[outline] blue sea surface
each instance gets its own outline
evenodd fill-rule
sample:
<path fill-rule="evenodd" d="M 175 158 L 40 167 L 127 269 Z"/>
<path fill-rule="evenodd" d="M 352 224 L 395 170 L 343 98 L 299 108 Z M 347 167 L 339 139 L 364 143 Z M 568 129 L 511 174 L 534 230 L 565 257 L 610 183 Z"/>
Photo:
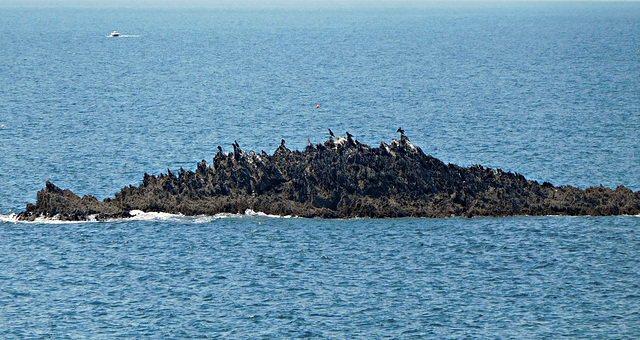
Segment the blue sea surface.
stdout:
<path fill-rule="evenodd" d="M 201 159 L 211 161 L 219 144 L 227 153 L 236 140 L 244 150 L 273 152 L 284 138 L 288 148 L 303 150 L 309 138 L 314 144 L 328 138 L 328 127 L 341 136 L 348 131 L 360 141 L 373 146 L 396 137 L 400 126 L 416 146 L 447 163 L 486 166 L 521 173 L 528 179 L 578 187 L 623 185 L 638 192 L 640 183 L 640 2 L 583 2 L 467 3 L 365 6 L 215 9 L 0 7 L 0 221 L 0 338 L 9 338 L 553 338 L 640 338 L 640 216 L 326 220 L 274 217 L 257 214 L 188 217 L 146 213 L 129 220 L 81 223 L 17 223 L 13 215 L 35 201 L 46 180 L 81 195 L 109 198 L 126 185 L 140 185 L 144 173 L 158 174 L 183 168 L 191 171 Z M 106 37 L 115 28 L 123 37 Z"/>

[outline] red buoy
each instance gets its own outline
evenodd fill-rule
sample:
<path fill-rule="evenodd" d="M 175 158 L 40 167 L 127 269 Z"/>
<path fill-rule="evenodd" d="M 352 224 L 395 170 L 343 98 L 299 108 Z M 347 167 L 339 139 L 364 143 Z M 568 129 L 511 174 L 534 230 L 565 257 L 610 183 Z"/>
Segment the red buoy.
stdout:
<path fill-rule="evenodd" d="M 315 107 L 320 108 L 320 105 L 319 104 Z"/>

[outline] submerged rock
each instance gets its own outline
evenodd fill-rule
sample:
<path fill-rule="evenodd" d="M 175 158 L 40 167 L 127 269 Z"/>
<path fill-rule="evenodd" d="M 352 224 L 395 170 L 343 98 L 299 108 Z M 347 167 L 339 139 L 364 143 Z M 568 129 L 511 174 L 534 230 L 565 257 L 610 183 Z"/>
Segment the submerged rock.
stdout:
<path fill-rule="evenodd" d="M 379 147 L 370 147 L 348 136 L 347 138 L 331 138 L 323 143 L 308 145 L 304 151 L 291 151 L 282 143 L 272 155 L 243 151 L 237 143 L 233 144 L 234 152 L 226 154 L 220 151 L 216 154 L 211 165 L 204 161 L 198 163 L 195 172 L 181 169 L 177 174 L 170 172 L 157 176 L 145 174 L 141 185 L 125 187 L 112 199 L 108 198 L 101 202 L 92 196 L 79 197 L 70 191 L 61 189 L 47 181 L 45 188 L 38 192 L 36 205 L 28 204 L 25 211 L 18 215 L 18 220 L 33 220 L 39 217 L 75 220 L 125 218 L 133 210 L 191 215 L 213 215 L 221 213 L 244 213 L 247 209 L 272 215 L 331 218 L 369 217 L 376 218 L 401 217 L 503 216 L 518 215 L 640 215 L 640 193 L 621 186 L 613 190 L 600 186 L 583 190 L 569 186 L 556 187 L 549 183 L 540 184 L 526 179 L 521 175 L 478 166 L 464 167 L 445 163 L 424 153 L 403 135 L 400 140 L 393 139 L 390 144 L 382 142 Z"/>

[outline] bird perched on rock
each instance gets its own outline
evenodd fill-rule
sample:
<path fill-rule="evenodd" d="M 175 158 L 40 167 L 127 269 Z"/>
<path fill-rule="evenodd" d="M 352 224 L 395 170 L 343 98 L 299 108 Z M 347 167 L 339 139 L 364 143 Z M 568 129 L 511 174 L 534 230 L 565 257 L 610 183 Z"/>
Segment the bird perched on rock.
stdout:
<path fill-rule="evenodd" d="M 333 132 L 330 130 L 332 129 L 328 129 L 328 130 L 330 134 L 330 136 L 335 138 L 335 136 Z"/>
<path fill-rule="evenodd" d="M 285 141 L 283 138 L 281 141 L 281 146 L 284 146 L 285 145 Z"/>
<path fill-rule="evenodd" d="M 220 153 L 222 153 L 223 152 L 221 146 L 218 145 L 217 147 Z"/>
<path fill-rule="evenodd" d="M 395 132 L 398 132 L 402 134 L 400 135 L 404 135 L 404 131 L 405 132 L 401 127 Z"/>
<path fill-rule="evenodd" d="M 348 143 L 352 145 L 354 144 L 353 135 L 348 132 L 346 132 L 347 138 Z"/>

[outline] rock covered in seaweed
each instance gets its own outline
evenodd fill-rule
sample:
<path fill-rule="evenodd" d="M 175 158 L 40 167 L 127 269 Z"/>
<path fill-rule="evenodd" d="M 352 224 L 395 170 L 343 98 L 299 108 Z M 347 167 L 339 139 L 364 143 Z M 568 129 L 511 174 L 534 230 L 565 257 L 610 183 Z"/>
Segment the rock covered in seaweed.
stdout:
<path fill-rule="evenodd" d="M 331 218 L 368 217 L 376 218 L 395 217 L 507 216 L 514 215 L 640 215 L 640 193 L 620 186 L 614 190 L 602 187 L 594 187 L 583 190 L 569 186 L 556 187 L 546 182 L 542 184 L 527 180 L 521 175 L 478 166 L 462 167 L 445 163 L 426 154 L 403 134 L 400 140 L 393 139 L 390 144 L 382 142 L 378 148 L 359 143 L 348 134 L 347 138 L 331 138 L 323 143 L 308 145 L 304 151 L 290 150 L 282 143 L 272 155 L 244 151 L 234 141 L 232 153 L 217 152 L 211 165 L 203 160 L 194 171 L 181 170 L 176 174 L 170 172 L 157 176 L 145 174 L 141 185 L 125 187 L 111 199 L 100 202 L 93 196 L 79 197 L 68 190 L 62 190 L 47 181 L 45 189 L 38 192 L 36 205 L 29 204 L 24 212 L 17 215 L 19 220 L 33 220 L 38 217 L 58 218 L 64 220 L 107 219 L 129 217 L 129 211 L 163 212 L 190 215 L 214 215 L 220 213 L 243 213 L 248 209 L 274 215 Z"/>

